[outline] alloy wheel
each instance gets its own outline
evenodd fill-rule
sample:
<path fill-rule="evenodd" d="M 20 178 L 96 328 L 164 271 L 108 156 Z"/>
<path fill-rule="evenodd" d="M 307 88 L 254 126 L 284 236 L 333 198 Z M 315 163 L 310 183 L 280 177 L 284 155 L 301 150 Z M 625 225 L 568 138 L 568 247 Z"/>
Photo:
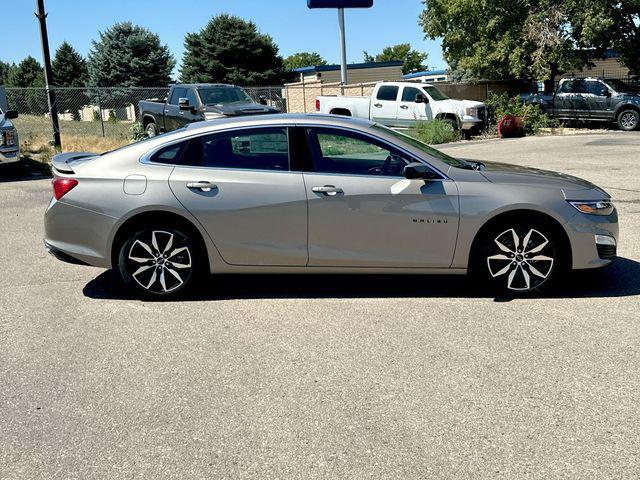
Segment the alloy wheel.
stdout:
<path fill-rule="evenodd" d="M 504 284 L 507 289 L 515 291 L 528 291 L 541 286 L 551 275 L 555 261 L 555 248 L 551 241 L 539 231 L 531 228 L 518 231 L 514 228 L 510 228 L 494 238 L 486 259 L 489 272 L 492 278 Z"/>
<path fill-rule="evenodd" d="M 633 130 L 637 127 L 638 121 L 637 115 L 632 112 L 626 112 L 621 115 L 620 120 L 620 124 L 624 130 Z"/>
<path fill-rule="evenodd" d="M 132 277 L 144 290 L 158 294 L 170 293 L 179 289 L 187 282 L 193 271 L 192 258 L 188 237 L 165 231 L 154 230 L 135 240 L 127 253 L 127 267 Z"/>

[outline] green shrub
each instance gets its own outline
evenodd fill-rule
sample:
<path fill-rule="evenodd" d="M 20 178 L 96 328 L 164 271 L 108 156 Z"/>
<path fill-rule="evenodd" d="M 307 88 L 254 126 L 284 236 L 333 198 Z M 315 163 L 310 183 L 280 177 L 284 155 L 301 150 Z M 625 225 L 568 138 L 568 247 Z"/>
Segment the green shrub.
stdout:
<path fill-rule="evenodd" d="M 485 103 L 487 105 L 488 121 L 486 132 L 492 134 L 497 134 L 497 126 L 499 122 L 506 115 L 522 117 L 524 121 L 524 131 L 526 135 L 537 135 L 542 128 L 557 126 L 557 121 L 550 118 L 536 105 L 522 103 L 519 98 L 511 98 L 505 93 L 498 95 L 491 93 Z"/>
<path fill-rule="evenodd" d="M 460 133 L 453 128 L 451 124 L 440 120 L 433 120 L 429 121 L 418 121 L 415 126 L 406 133 L 425 143 L 432 145 L 452 142 L 460 140 Z"/>
<path fill-rule="evenodd" d="M 141 123 L 136 122 L 131 125 L 129 133 L 130 140 L 134 143 L 143 140 L 147 137 L 145 129 Z"/>

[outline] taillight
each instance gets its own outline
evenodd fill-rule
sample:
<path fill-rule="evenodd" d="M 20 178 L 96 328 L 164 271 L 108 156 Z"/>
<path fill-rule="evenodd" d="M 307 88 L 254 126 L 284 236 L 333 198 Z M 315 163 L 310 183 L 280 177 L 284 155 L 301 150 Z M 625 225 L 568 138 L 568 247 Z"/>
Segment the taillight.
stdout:
<path fill-rule="evenodd" d="M 74 179 L 66 178 L 57 178 L 52 181 L 54 192 L 54 196 L 57 201 L 65 195 L 77 185 L 78 185 L 78 181 Z"/>
<path fill-rule="evenodd" d="M 316 99 L 316 111 L 320 111 L 320 100 L 318 99 Z"/>

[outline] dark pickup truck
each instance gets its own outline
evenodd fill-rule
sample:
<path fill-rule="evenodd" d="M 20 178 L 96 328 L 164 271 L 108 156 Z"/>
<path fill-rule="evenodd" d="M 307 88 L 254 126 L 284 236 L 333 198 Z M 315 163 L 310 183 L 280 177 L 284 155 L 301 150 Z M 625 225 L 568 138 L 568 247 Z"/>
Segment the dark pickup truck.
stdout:
<path fill-rule="evenodd" d="M 542 110 L 550 116 L 566 120 L 574 120 L 608 122 L 615 122 L 621 130 L 629 131 L 637 129 L 640 124 L 640 89 L 628 85 L 620 81 L 596 78 L 573 79 L 569 78 L 560 81 L 557 91 L 552 93 L 531 93 L 519 95 L 520 100 L 525 103 L 539 105 Z"/>
<path fill-rule="evenodd" d="M 144 100 L 139 102 L 140 117 L 147 136 L 151 137 L 161 133 L 172 131 L 194 122 L 234 116 L 280 113 L 277 109 L 267 105 L 263 97 L 258 104 L 240 87 L 222 84 L 177 84 L 171 86 L 166 100 Z"/>

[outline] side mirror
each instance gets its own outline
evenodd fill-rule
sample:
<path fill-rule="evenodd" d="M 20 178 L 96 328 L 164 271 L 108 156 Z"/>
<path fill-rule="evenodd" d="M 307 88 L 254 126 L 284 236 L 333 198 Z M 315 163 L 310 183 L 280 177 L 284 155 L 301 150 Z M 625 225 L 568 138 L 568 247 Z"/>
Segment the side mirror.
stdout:
<path fill-rule="evenodd" d="M 610 97 L 612 96 L 611 92 L 608 89 L 604 88 L 601 91 L 601 96 Z"/>
<path fill-rule="evenodd" d="M 417 94 L 415 98 L 415 103 L 429 103 L 427 98 L 422 94 Z"/>
<path fill-rule="evenodd" d="M 259 104 L 264 105 L 268 105 L 266 96 L 262 95 L 259 98 Z"/>
<path fill-rule="evenodd" d="M 191 107 L 188 99 L 186 98 L 180 98 L 179 101 L 179 106 L 180 110 L 191 110 Z"/>
<path fill-rule="evenodd" d="M 412 162 L 404 167 L 403 174 L 406 179 L 422 179 L 427 180 L 437 178 L 437 175 L 428 166 L 418 162 Z"/>
<path fill-rule="evenodd" d="M 5 113 L 5 117 L 10 120 L 18 118 L 19 115 L 17 111 L 13 110 L 10 110 Z"/>

